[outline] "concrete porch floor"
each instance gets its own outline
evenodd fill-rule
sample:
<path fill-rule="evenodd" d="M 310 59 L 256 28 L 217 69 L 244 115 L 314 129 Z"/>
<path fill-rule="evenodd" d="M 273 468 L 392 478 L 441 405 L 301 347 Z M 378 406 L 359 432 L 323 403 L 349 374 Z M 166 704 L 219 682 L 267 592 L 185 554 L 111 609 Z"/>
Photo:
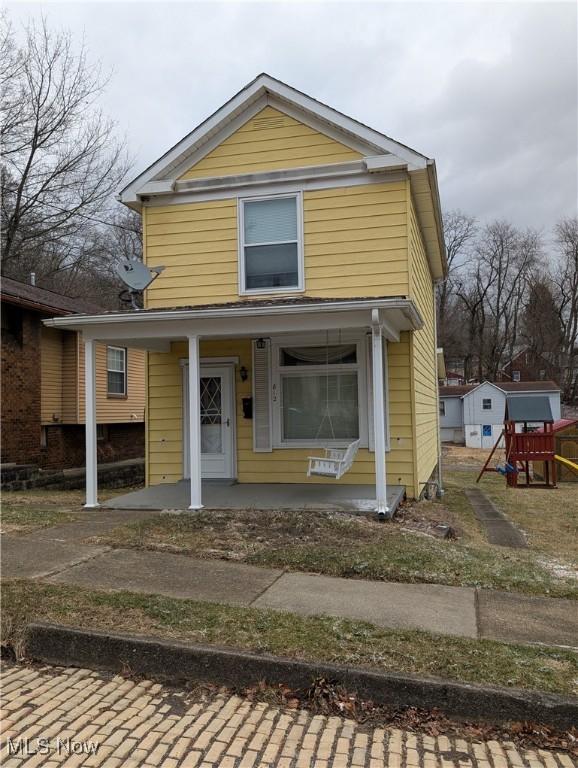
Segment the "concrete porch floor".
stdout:
<path fill-rule="evenodd" d="M 370 512 L 375 510 L 375 487 L 370 485 L 320 484 L 241 484 L 213 481 L 202 481 L 202 501 L 205 508 L 234 509 L 246 508 L 267 509 L 331 510 L 351 512 Z M 148 510 L 187 509 L 189 504 L 189 481 L 183 480 L 176 483 L 156 485 L 110 499 L 102 505 L 112 509 Z M 404 486 L 393 485 L 387 487 L 387 499 L 390 510 L 394 511 L 402 500 L 405 492 Z"/>

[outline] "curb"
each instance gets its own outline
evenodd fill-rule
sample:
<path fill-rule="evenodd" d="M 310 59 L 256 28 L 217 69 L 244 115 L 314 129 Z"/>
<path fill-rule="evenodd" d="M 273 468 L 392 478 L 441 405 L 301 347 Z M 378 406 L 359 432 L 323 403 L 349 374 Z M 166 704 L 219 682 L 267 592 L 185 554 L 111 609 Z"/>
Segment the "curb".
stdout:
<path fill-rule="evenodd" d="M 448 716 L 468 720 L 484 720 L 496 723 L 519 721 L 529 721 L 566 729 L 574 726 L 578 720 L 578 699 L 551 694 L 452 682 L 391 673 L 381 673 L 331 664 L 307 662 L 209 646 L 188 644 L 152 638 L 78 629 L 42 623 L 30 623 L 27 628 L 23 653 L 31 659 L 61 666 L 73 665 L 102 670 L 131 673 L 175 685 L 197 681 L 203 681 L 230 687 L 248 687 L 264 681 L 270 684 L 283 684 L 295 689 L 308 688 L 314 679 L 322 677 L 334 681 L 363 698 L 394 708 L 417 707 L 423 709 L 438 709 Z"/>

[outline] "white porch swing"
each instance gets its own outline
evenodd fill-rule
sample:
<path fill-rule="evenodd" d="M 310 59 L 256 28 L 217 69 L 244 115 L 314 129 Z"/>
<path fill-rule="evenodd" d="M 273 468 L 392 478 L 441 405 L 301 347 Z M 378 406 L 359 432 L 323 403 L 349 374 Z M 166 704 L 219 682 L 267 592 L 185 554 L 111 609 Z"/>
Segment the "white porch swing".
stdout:
<path fill-rule="evenodd" d="M 321 476 L 339 480 L 351 467 L 358 451 L 360 440 L 358 439 L 341 448 L 325 447 L 323 457 L 309 456 L 307 476 Z M 331 432 L 331 438 L 335 441 L 335 433 L 329 403 L 329 332 L 327 332 L 326 341 L 326 395 L 324 412 L 316 434 L 316 440 L 320 437 L 326 422 Z M 339 344 L 341 344 L 341 331 L 339 331 Z"/>

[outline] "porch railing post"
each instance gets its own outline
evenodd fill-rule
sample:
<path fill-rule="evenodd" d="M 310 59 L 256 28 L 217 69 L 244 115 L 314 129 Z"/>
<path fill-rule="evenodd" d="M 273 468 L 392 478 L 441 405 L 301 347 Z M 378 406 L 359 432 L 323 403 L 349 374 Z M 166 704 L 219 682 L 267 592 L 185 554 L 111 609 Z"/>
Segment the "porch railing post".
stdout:
<path fill-rule="evenodd" d="M 386 467 L 385 403 L 383 351 L 383 341 L 382 328 L 379 322 L 379 313 L 376 309 L 372 311 L 372 373 L 373 393 L 374 439 L 377 511 L 379 516 L 386 518 L 389 514 L 389 508 L 387 504 Z"/>
<path fill-rule="evenodd" d="M 189 437 L 190 443 L 189 450 L 190 500 L 189 509 L 193 510 L 202 508 L 201 467 L 200 403 L 200 369 L 199 340 L 198 336 L 188 336 L 188 344 L 189 364 L 188 368 L 189 382 Z"/>
<path fill-rule="evenodd" d="M 97 487 L 98 483 L 97 464 L 96 404 L 96 345 L 94 340 L 89 339 L 85 341 L 85 408 L 86 474 L 86 508 L 98 508 Z"/>

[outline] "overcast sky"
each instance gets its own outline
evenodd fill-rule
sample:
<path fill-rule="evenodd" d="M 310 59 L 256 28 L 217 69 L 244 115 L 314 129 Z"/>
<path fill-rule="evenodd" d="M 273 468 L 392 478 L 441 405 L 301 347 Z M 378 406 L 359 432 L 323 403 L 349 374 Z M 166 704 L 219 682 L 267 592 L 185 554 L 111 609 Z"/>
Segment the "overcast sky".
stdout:
<path fill-rule="evenodd" d="M 170 3 L 10 3 L 11 15 L 17 25 L 43 13 L 52 26 L 69 28 L 78 40 L 84 36 L 91 57 L 114 72 L 102 105 L 128 139 L 138 173 L 263 70 L 437 160 L 443 208 L 461 208 L 482 220 L 506 217 L 518 225 L 547 229 L 562 215 L 576 215 L 578 164 L 577 4 L 573 3 L 390 3 L 386 2 Z"/>

